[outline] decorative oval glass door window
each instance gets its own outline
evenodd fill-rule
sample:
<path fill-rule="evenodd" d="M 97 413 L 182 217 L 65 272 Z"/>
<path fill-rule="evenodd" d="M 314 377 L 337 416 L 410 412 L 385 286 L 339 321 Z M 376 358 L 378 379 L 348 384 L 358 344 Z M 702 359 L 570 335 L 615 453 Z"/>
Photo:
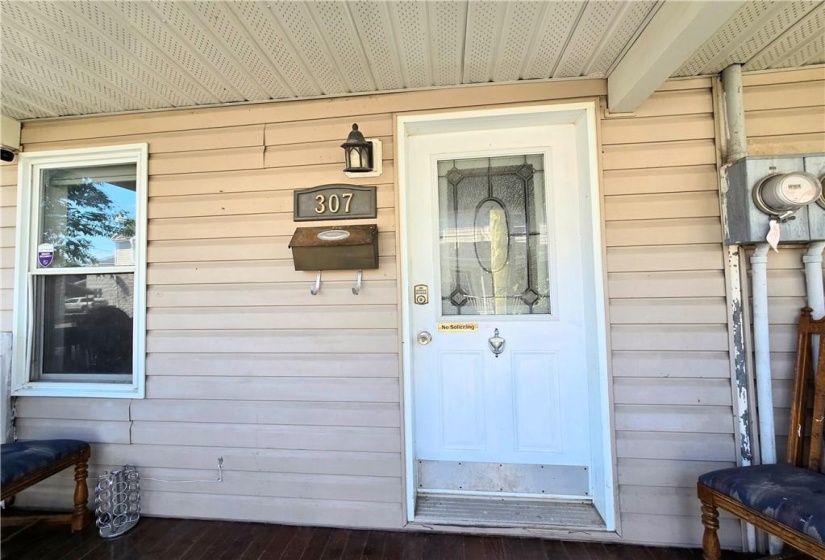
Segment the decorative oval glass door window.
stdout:
<path fill-rule="evenodd" d="M 497 315 L 550 314 L 550 262 L 543 155 L 527 155 L 442 160 L 438 162 L 439 184 L 439 232 L 442 308 L 443 315 Z"/>

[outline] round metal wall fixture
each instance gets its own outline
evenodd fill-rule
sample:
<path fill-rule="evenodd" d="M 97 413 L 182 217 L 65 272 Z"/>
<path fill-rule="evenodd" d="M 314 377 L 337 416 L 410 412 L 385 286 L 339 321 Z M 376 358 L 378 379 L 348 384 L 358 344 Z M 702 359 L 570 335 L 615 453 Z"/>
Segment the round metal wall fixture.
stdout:
<path fill-rule="evenodd" d="M 822 191 L 817 199 L 817 203 L 821 208 L 825 209 L 825 174 L 823 174 L 819 180 Z"/>
<path fill-rule="evenodd" d="M 775 216 L 786 216 L 795 212 L 806 205 L 816 202 L 821 198 L 823 190 L 821 182 L 812 174 L 805 172 L 792 172 L 788 173 L 776 173 L 766 176 L 757 183 L 753 190 L 753 197 L 755 205 L 764 213 Z"/>

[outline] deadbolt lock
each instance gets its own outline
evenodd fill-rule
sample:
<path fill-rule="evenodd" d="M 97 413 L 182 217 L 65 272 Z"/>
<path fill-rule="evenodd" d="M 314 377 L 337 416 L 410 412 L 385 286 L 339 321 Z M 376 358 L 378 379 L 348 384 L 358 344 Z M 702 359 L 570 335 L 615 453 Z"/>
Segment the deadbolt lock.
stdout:
<path fill-rule="evenodd" d="M 428 285 L 419 284 L 414 286 L 413 300 L 415 304 L 420 305 L 425 305 L 429 302 Z"/>

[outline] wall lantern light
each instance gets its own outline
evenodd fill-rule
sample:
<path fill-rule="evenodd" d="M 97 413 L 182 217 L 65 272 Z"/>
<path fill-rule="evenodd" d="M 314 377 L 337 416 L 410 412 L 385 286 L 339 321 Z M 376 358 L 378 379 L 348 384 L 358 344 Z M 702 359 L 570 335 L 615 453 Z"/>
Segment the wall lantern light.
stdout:
<path fill-rule="evenodd" d="M 358 129 L 358 125 L 354 123 L 346 141 L 340 146 L 344 149 L 345 161 L 344 173 L 349 177 L 363 177 L 380 176 L 382 169 L 382 153 L 380 140 L 374 139 L 366 139 Z"/>
<path fill-rule="evenodd" d="M 358 129 L 358 125 L 353 123 L 352 128 L 345 143 L 341 145 L 345 153 L 345 172 L 368 172 L 373 170 L 372 163 L 372 144 L 366 140 L 362 133 Z"/>

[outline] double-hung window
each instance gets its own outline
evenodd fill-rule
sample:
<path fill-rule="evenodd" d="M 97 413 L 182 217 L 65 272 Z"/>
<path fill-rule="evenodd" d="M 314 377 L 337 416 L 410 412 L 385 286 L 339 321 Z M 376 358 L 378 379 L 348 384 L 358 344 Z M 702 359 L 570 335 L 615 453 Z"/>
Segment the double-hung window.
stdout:
<path fill-rule="evenodd" d="M 140 398 L 144 397 L 147 150 L 146 144 L 113 147 L 21 154 L 19 163 L 18 224 L 14 326 L 13 395 L 113 397 Z"/>

